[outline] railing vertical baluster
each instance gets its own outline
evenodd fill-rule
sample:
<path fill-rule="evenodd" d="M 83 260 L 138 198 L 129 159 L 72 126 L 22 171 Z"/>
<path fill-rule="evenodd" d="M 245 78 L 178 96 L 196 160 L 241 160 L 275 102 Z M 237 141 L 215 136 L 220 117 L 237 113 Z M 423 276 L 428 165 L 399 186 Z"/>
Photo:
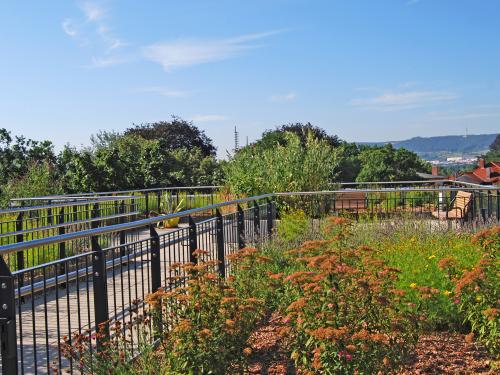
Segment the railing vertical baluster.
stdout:
<path fill-rule="evenodd" d="M 486 220 L 486 210 L 484 207 L 483 191 L 482 193 L 480 190 L 479 194 L 479 198 L 480 204 L 479 202 L 481 216 L 484 223 Z"/>
<path fill-rule="evenodd" d="M 224 236 L 223 223 L 223 218 L 221 213 L 219 209 L 216 209 L 216 240 L 217 256 L 219 273 L 222 278 L 226 277 L 225 262 Z"/>
<path fill-rule="evenodd" d="M 50 206 L 52 202 L 51 200 L 48 200 L 47 203 L 49 207 L 48 206 L 47 213 L 47 222 L 48 224 L 52 224 L 53 223 L 52 210 Z"/>
<path fill-rule="evenodd" d="M 238 248 L 242 250 L 245 246 L 245 230 L 244 213 L 242 208 L 238 203 L 237 208 L 237 230 Z"/>
<path fill-rule="evenodd" d="M 22 251 L 17 252 L 17 270 L 21 270 L 25 268 L 24 255 L 24 251 L 20 250 Z M 23 228 L 23 219 L 24 213 L 20 212 L 16 220 L 16 230 L 17 232 L 22 232 Z M 22 233 L 18 233 L 16 236 L 16 243 L 19 243 L 24 241 L 24 236 Z M 22 287 L 23 283 L 23 279 L 20 279 L 21 285 Z"/>
<path fill-rule="evenodd" d="M 59 252 L 59 259 L 65 259 L 66 257 L 66 243 L 67 242 L 63 241 L 58 244 Z M 60 275 L 64 275 L 66 271 L 66 262 L 61 262 L 59 265 L 59 270 L 58 274 Z M 64 224 L 65 219 L 64 216 L 64 207 L 60 209 L 59 218 L 59 224 Z M 64 235 L 65 233 L 65 227 L 66 226 L 62 225 L 58 228 L 58 234 L 60 235 Z"/>
<path fill-rule="evenodd" d="M 267 234 L 269 237 L 269 239 L 272 235 L 273 231 L 273 205 L 271 200 L 269 199 L 268 198 L 266 207 L 267 219 Z"/>
<path fill-rule="evenodd" d="M 254 243 L 257 243 L 258 240 L 260 235 L 260 210 L 257 201 L 253 201 L 253 211 L 254 231 Z"/>
<path fill-rule="evenodd" d="M 125 246 L 124 246 L 126 242 L 126 232 L 125 230 L 121 230 L 119 234 L 120 248 L 120 256 L 123 257 L 126 255 Z M 122 200 L 119 206 L 119 211 L 120 215 L 122 215 L 119 220 L 120 224 L 124 224 L 126 219 L 124 215 L 125 213 L 125 202 L 126 201 Z"/>
<path fill-rule="evenodd" d="M 146 215 L 149 214 L 149 196 L 148 192 L 145 192 L 145 211 Z"/>
<path fill-rule="evenodd" d="M 94 299 L 94 309 L 96 329 L 97 345 L 97 350 L 100 351 L 105 348 L 104 342 L 109 338 L 109 311 L 108 302 L 105 254 L 99 244 L 98 236 L 91 236 L 92 262 L 92 276 Z M 97 217 L 99 207 L 98 203 L 95 203 L 92 213 L 92 217 Z M 96 229 L 99 225 L 99 221 L 92 221 L 92 229 Z"/>
<path fill-rule="evenodd" d="M 2 374 L 18 374 L 17 363 L 17 341 L 15 301 L 14 284 L 14 278 L 9 268 L 2 257 L 0 257 L 0 340 L 1 352 Z"/>
<path fill-rule="evenodd" d="M 194 252 L 197 248 L 197 233 L 196 224 L 194 220 L 190 214 L 188 221 L 189 223 L 188 235 L 189 245 L 189 258 L 191 263 L 197 263 L 197 259 L 199 259 L 195 256 Z"/>
<path fill-rule="evenodd" d="M 159 189 L 156 193 L 157 201 L 157 211 L 159 215 L 161 211 L 161 192 Z"/>
<path fill-rule="evenodd" d="M 488 191 L 487 194 L 487 214 L 489 219 L 491 219 L 492 215 L 492 205 L 493 207 L 492 196 L 491 191 Z"/>

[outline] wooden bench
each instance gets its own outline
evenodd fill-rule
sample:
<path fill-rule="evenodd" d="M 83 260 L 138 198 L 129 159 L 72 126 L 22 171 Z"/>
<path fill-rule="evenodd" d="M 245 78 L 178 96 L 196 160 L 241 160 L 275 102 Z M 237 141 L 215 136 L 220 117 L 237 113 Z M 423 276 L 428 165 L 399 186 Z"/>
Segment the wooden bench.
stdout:
<path fill-rule="evenodd" d="M 356 211 L 363 210 L 367 208 L 367 194 L 364 192 L 357 192 L 353 191 L 351 192 L 344 192 L 335 194 L 335 203 L 334 207 L 335 211 L 345 210 Z"/>
<path fill-rule="evenodd" d="M 433 216 L 443 220 L 448 219 L 464 219 L 470 209 L 473 194 L 471 192 L 459 191 L 451 203 L 449 209 L 441 211 L 437 211 L 431 212 Z"/>

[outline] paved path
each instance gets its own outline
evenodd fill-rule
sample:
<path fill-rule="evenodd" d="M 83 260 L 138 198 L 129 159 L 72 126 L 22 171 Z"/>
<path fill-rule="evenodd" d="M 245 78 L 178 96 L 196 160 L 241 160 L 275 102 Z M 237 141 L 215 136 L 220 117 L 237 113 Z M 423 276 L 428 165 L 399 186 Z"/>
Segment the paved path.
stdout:
<path fill-rule="evenodd" d="M 92 280 L 91 255 L 79 259 L 78 266 L 81 270 L 78 278 L 67 283 L 59 279 L 57 287 L 49 287 L 39 292 L 31 293 L 23 298 L 21 303 L 16 306 L 17 314 L 16 319 L 18 344 L 19 374 L 47 373 L 49 368 L 56 368 L 66 372 L 72 369 L 78 373 L 78 363 L 72 363 L 59 355 L 59 343 L 66 337 L 71 337 L 75 332 L 91 335 L 85 331 L 94 329 L 94 294 Z M 149 231 L 141 231 L 139 235 L 139 240 L 126 248 L 127 261 L 121 264 L 118 263 L 119 254 L 117 250 L 107 253 L 106 258 L 108 263 L 107 278 L 107 289 L 109 305 L 109 316 L 112 321 L 118 320 L 124 325 L 133 323 L 135 317 L 144 312 L 142 304 L 134 305 L 134 301 L 142 301 L 151 291 L 151 275 L 149 247 Z M 169 285 L 170 277 L 176 275 L 169 266 L 175 262 L 189 262 L 187 227 L 180 230 L 158 230 L 160 237 L 162 286 Z M 208 233 L 197 233 L 198 247 L 210 252 L 210 257 L 214 257 L 216 252 L 214 235 Z M 236 250 L 237 246 L 234 226 L 226 225 L 225 230 L 225 252 Z M 131 346 L 137 347 L 137 330 L 129 330 Z M 213 221 L 201 225 L 201 229 L 213 229 Z M 131 313 L 130 306 L 139 306 L 137 313 Z M 29 281 L 24 283 L 30 289 Z M 113 256 L 117 260 L 113 266 Z"/>

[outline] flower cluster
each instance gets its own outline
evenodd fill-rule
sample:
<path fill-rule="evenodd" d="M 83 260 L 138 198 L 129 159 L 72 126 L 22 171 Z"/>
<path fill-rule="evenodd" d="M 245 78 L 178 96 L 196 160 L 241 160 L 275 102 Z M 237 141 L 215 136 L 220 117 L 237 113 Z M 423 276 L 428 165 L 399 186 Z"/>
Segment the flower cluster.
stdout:
<path fill-rule="evenodd" d="M 353 248 L 345 247 L 345 241 L 350 235 L 350 222 L 342 218 L 335 217 L 327 220 L 324 226 L 325 240 L 305 242 L 300 248 L 287 253 L 295 264 L 295 271 L 281 277 L 286 285 L 289 303 L 285 310 L 284 322 L 288 325 L 281 331 L 287 339 L 292 350 L 292 357 L 298 366 L 304 367 L 307 372 L 328 374 L 360 372 L 365 373 L 388 372 L 397 367 L 413 346 L 416 339 L 410 318 L 396 308 L 392 301 L 401 297 L 405 293 L 393 287 L 398 271 L 376 258 L 373 250 L 365 246 Z"/>

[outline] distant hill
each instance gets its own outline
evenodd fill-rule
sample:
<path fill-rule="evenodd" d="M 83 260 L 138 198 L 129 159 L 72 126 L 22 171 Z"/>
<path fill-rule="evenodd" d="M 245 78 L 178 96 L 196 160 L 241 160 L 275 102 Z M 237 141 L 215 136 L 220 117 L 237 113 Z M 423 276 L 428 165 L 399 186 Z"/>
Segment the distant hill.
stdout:
<path fill-rule="evenodd" d="M 468 155 L 473 156 L 478 155 L 487 151 L 490 145 L 494 140 L 497 134 L 483 134 L 477 135 L 460 136 L 456 135 L 429 137 L 415 137 L 407 140 L 397 141 L 359 143 L 366 145 L 382 145 L 390 143 L 397 148 L 405 148 L 418 154 L 422 157 L 428 160 L 435 159 L 440 159 L 452 156 L 461 156 Z"/>

